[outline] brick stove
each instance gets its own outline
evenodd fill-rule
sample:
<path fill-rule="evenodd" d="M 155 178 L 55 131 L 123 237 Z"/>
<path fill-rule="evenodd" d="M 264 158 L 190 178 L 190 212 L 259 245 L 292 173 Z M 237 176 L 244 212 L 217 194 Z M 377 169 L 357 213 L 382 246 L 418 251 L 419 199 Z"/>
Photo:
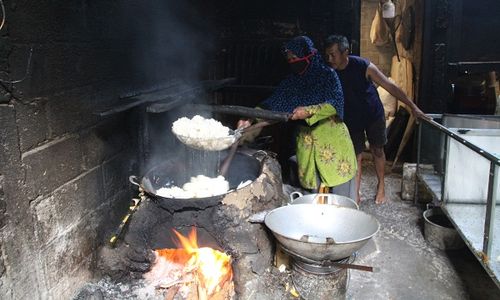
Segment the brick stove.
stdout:
<path fill-rule="evenodd" d="M 277 161 L 266 152 L 248 149 L 237 154 L 254 157 L 262 167 L 261 173 L 255 175 L 255 180 L 249 185 L 224 196 L 220 204 L 200 209 L 184 208 L 168 210 L 152 197 L 146 197 L 132 217 L 128 230 L 115 248 L 105 247 L 100 251 L 98 268 L 108 286 L 101 283 L 87 286 L 80 294 L 79 299 L 86 299 L 90 290 L 115 299 L 126 299 L 143 292 L 148 283 L 141 279 L 146 271 L 150 268 L 153 260 L 152 249 L 177 248 L 172 242 L 172 228 L 185 234 L 192 226 L 196 227 L 200 246 L 208 246 L 231 254 L 236 294 L 234 299 L 246 299 L 253 294 L 265 292 L 267 299 L 277 299 L 276 294 L 281 283 L 274 278 L 271 281 L 275 246 L 273 238 L 262 224 L 255 224 L 248 222 L 248 218 L 257 212 L 281 206 L 285 201 L 282 189 L 281 170 Z M 149 296 L 153 299 L 165 299 L 165 295 L 160 291 L 155 291 L 150 285 Z M 127 285 L 127 291 L 115 290 L 117 285 Z M 235 167 L 238 168 L 238 156 L 235 156 Z"/>
<path fill-rule="evenodd" d="M 286 204 L 287 200 L 282 189 L 281 169 L 276 160 L 268 152 L 250 149 L 241 149 L 236 155 L 233 168 L 229 170 L 228 176 L 237 172 L 244 172 L 239 161 L 242 157 L 251 157 L 257 161 L 261 167 L 253 176 L 251 184 L 225 195 L 220 202 L 207 205 L 169 206 L 152 196 L 146 196 L 133 216 L 128 229 L 115 247 L 104 246 L 99 253 L 98 269 L 101 280 L 84 287 L 75 299 L 79 300 L 89 300 L 99 296 L 108 299 L 206 299 L 202 297 L 183 296 L 177 290 L 194 286 L 181 280 L 167 280 L 167 285 L 157 284 L 162 280 L 150 281 L 151 271 L 157 267 L 153 250 L 164 249 L 178 249 L 178 245 L 172 242 L 173 230 L 180 231 L 185 237 L 194 226 L 198 234 L 198 247 L 210 247 L 230 255 L 233 274 L 232 281 L 235 293 L 223 297 L 217 294 L 210 299 L 294 299 L 299 296 L 307 300 L 346 299 L 349 279 L 349 269 L 356 269 L 364 271 L 373 271 L 372 267 L 353 265 L 356 253 L 348 257 L 333 261 L 327 260 L 319 261 L 304 257 L 277 245 L 275 239 L 266 226 L 255 221 L 256 216 Z M 173 271 L 162 275 L 170 277 Z"/>

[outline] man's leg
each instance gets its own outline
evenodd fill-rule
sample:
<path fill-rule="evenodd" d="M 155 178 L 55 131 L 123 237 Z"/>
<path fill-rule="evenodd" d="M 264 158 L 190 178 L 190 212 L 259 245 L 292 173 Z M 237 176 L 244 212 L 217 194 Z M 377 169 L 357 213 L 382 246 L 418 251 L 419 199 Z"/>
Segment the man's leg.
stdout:
<path fill-rule="evenodd" d="M 375 169 L 378 181 L 377 192 L 375 200 L 376 204 L 380 204 L 385 202 L 385 185 L 384 181 L 385 169 L 385 162 L 386 160 L 384 150 L 384 146 L 387 142 L 386 130 L 385 123 L 385 118 L 382 117 L 374 122 L 368 126 L 366 133 L 370 147 L 375 166 Z"/>
<path fill-rule="evenodd" d="M 335 186 L 331 187 L 329 192 L 337 195 L 344 196 L 355 201 L 356 197 L 355 193 L 356 191 L 355 185 L 356 179 L 355 175 L 352 179 L 342 184 Z"/>
<path fill-rule="evenodd" d="M 385 202 L 385 185 L 384 181 L 385 173 L 385 161 L 386 163 L 385 155 L 383 147 L 370 146 L 371 152 L 374 159 L 376 173 L 378 181 L 377 192 L 375 201 L 378 205 Z"/>

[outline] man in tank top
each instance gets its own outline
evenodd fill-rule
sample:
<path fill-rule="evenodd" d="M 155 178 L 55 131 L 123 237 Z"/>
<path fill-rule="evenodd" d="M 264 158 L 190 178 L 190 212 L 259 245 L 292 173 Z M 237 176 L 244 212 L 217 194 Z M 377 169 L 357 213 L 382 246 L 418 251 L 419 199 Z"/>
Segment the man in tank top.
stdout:
<path fill-rule="evenodd" d="M 410 107 L 412 115 L 417 118 L 427 118 L 423 112 L 414 104 L 400 88 L 393 83 L 372 63 L 368 60 L 357 56 L 349 55 L 350 46 L 346 37 L 338 35 L 333 35 L 326 38 L 325 45 L 326 58 L 329 64 L 337 73 L 341 82 L 344 95 L 344 120 L 347 126 L 353 142 L 358 162 L 358 172 L 356 176 L 356 202 L 360 202 L 359 188 L 360 190 L 362 152 L 364 148 L 365 136 L 369 142 L 378 180 L 377 192 L 375 202 L 380 204 L 385 202 L 385 194 L 384 175 L 385 159 L 384 146 L 387 141 L 385 123 L 384 109 L 374 83 L 386 89 L 390 94 Z"/>

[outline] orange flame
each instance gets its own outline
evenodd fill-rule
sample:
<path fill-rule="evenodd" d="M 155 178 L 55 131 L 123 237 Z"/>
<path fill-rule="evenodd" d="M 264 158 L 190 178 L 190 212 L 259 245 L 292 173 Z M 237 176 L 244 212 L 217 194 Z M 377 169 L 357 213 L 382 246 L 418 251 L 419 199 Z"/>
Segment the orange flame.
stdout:
<path fill-rule="evenodd" d="M 158 255 L 164 257 L 168 260 L 175 263 L 183 264 L 185 268 L 195 270 L 199 282 L 206 291 L 209 296 L 222 287 L 225 282 L 232 279 L 231 257 L 223 252 L 207 247 L 199 248 L 197 241 L 197 233 L 193 226 L 187 238 L 175 230 L 173 230 L 179 241 L 179 246 L 182 249 L 164 249 L 156 250 Z"/>

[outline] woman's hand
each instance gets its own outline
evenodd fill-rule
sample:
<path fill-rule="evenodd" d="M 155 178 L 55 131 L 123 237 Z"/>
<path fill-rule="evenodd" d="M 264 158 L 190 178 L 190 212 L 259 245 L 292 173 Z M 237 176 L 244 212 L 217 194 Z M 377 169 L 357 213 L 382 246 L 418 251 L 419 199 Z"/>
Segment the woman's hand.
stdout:
<path fill-rule="evenodd" d="M 250 120 L 246 120 L 242 119 L 237 122 L 237 128 L 246 128 L 250 126 L 251 126 L 251 122 Z"/>
<path fill-rule="evenodd" d="M 309 112 L 308 113 L 304 107 L 300 106 L 300 107 L 295 108 L 291 117 L 292 120 L 302 120 L 307 118 L 311 116 L 311 115 Z"/>

